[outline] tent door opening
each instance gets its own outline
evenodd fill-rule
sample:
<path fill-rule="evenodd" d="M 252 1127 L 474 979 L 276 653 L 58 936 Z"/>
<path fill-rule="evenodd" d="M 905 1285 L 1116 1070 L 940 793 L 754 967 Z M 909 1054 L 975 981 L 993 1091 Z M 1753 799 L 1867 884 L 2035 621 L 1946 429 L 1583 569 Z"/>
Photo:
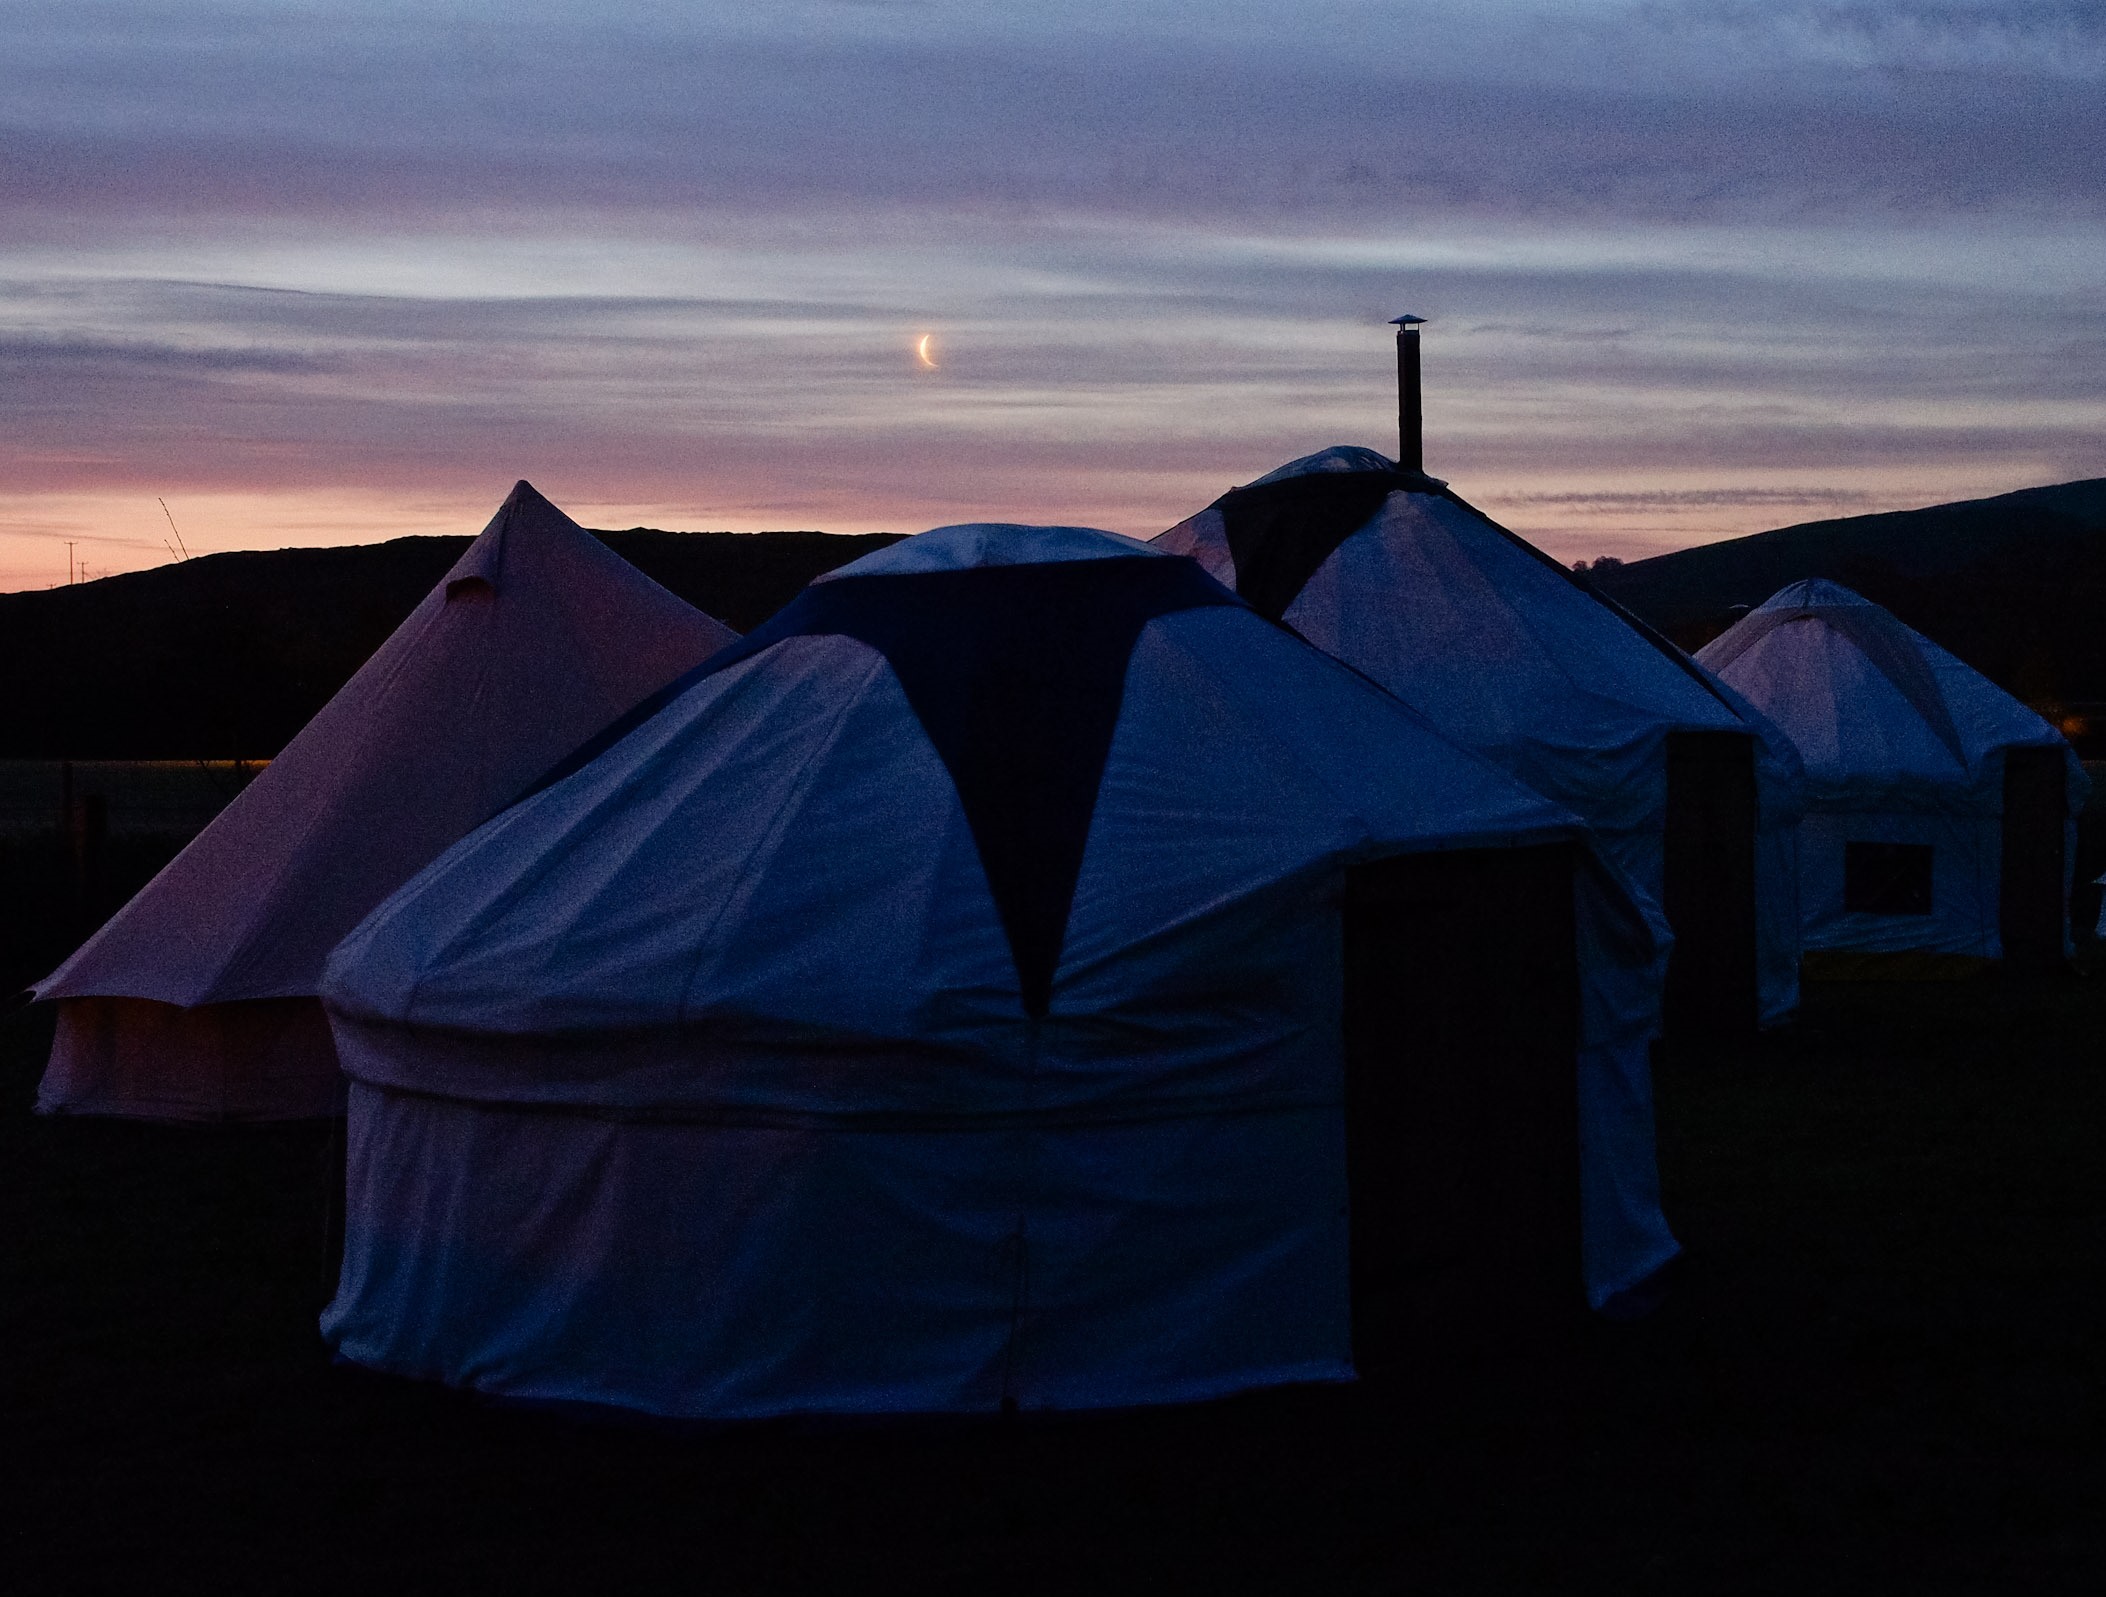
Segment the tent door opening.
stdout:
<path fill-rule="evenodd" d="M 1737 732 L 1677 732 L 1667 736 L 1663 908 L 1675 935 L 1664 996 L 1665 1024 L 1670 1036 L 1751 1033 L 1758 1025 L 1755 840 L 1757 815 L 1753 738 Z"/>
<path fill-rule="evenodd" d="M 1348 872 L 1344 906 L 1345 1091 L 1354 1359 L 1364 1376 L 1398 1371 L 1423 1339 L 1529 1323 L 1567 1313 L 1582 1301 L 1576 1072 L 1580 988 L 1573 903 L 1576 846 L 1560 845 L 1416 854 L 1374 862 Z"/>
<path fill-rule="evenodd" d="M 2015 971 L 2050 971 L 2062 967 L 2065 947 L 2064 854 L 2066 805 L 2064 756 L 2061 747 L 2018 747 L 2005 749 L 2000 872 L 2000 935 L 2006 968 Z"/>

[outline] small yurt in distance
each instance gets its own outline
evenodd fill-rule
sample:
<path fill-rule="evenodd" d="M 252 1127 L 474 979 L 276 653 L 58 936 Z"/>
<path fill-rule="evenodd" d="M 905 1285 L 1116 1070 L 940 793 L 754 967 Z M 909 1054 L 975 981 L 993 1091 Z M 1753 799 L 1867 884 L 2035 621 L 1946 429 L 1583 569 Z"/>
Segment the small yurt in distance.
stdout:
<path fill-rule="evenodd" d="M 1227 495 L 1154 540 L 1158 548 L 1190 555 L 1259 610 L 1386 687 L 1458 741 L 1584 817 L 1625 873 L 1661 903 L 1676 937 L 1664 1001 L 1672 1029 L 1740 1031 L 1783 1021 L 1797 1004 L 1798 950 L 1792 837 L 1798 814 L 1796 763 L 1788 742 L 1663 638 L 1433 479 L 1366 448 L 1340 446 L 1292 462 Z"/>
<path fill-rule="evenodd" d="M 1703 649 L 1697 657 L 1783 729 L 1797 746 L 1807 779 L 1807 814 L 1799 844 L 1805 945 L 1810 954 L 1933 955 L 1969 960 L 2002 959 L 2031 969 L 2058 966 L 2069 952 L 2067 910 L 2076 821 L 2090 785 L 2066 740 L 2037 714 L 1883 608 L 1832 581 L 1810 580 L 1788 585 Z"/>
<path fill-rule="evenodd" d="M 445 848 L 509 802 L 596 729 L 734 639 L 736 634 L 652 582 L 521 482 L 437 587 L 266 769 L 141 892 L 34 991 L 59 1006 L 56 1042 L 39 1094 L 40 1110 L 188 1120 L 271 1120 L 335 1113 L 343 1095 L 333 1045 L 315 993 L 329 949 L 381 900 Z"/>
<path fill-rule="evenodd" d="M 823 577 L 774 620 L 625 719 L 543 788 L 459 843 L 370 916 L 331 957 L 324 995 L 351 1086 L 345 1262 L 324 1334 L 352 1362 L 521 1398 L 582 1401 L 687 1417 L 1099 1407 L 1190 1400 L 1272 1383 L 1337 1379 L 1381 1361 L 1399 1317 L 1414 1312 L 1542 1313 L 1639 1286 L 1676 1252 L 1658 1209 L 1648 1102 L 1576 1039 L 1580 982 L 1647 979 L 1662 935 L 1591 856 L 1575 818 L 1449 742 L 1393 698 L 1259 618 L 1191 563 L 1094 529 L 971 525 L 928 532 Z"/>

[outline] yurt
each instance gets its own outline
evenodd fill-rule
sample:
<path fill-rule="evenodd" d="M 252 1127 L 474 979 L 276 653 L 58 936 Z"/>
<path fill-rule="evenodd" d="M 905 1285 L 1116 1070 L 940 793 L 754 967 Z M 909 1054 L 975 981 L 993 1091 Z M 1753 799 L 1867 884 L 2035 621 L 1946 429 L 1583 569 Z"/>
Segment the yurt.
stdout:
<path fill-rule="evenodd" d="M 596 1403 L 679 1417 L 1071 1409 L 1191 1400 L 1273 1383 L 1334 1380 L 1379 1363 L 1411 1313 L 1549 1313 L 1643 1286 L 1676 1251 L 1659 1213 L 1646 1086 L 1577 1041 L 1581 985 L 1643 986 L 1663 935 L 1592 855 L 1573 817 L 1451 743 L 1394 699 L 1258 617 L 1191 563 L 1094 529 L 971 525 L 926 532 L 820 579 L 773 621 L 666 690 L 408 883 L 337 948 L 323 990 L 350 1085 L 346 1257 L 324 1334 L 348 1361 L 515 1398 Z"/>
<path fill-rule="evenodd" d="M 55 1046 L 38 1095 L 40 1110 L 187 1120 L 272 1120 L 336 1113 L 344 1092 L 332 1041 L 316 995 L 326 954 L 366 913 L 451 843 L 499 810 L 595 730 L 735 638 L 734 633 L 649 580 L 521 482 L 446 577 L 287 747 L 179 856 L 34 991 L 59 1005 Z"/>
<path fill-rule="evenodd" d="M 1808 954 L 1945 956 L 1964 961 L 2003 959 L 2026 969 L 2059 966 L 2069 952 L 2068 899 L 2077 815 L 2090 785 L 2066 740 L 2037 714 L 1883 608 L 1836 583 L 1812 579 L 1787 586 L 1703 649 L 1697 657 L 1788 733 L 1798 748 L 1807 780 L 1807 813 L 1800 840 L 1802 925 Z M 1940 968 L 1920 960 L 1836 964 L 1839 972 Z"/>
<path fill-rule="evenodd" d="M 1334 447 L 1290 463 L 1227 495 L 1157 538 L 1156 547 L 1193 558 L 1257 609 L 1391 690 L 1445 733 L 1583 817 L 1624 872 L 1662 905 L 1676 938 L 1664 998 L 1671 1031 L 1744 1031 L 1784 1020 L 1797 1005 L 1798 956 L 1793 837 L 1798 815 L 1796 762 L 1787 740 L 1671 644 L 1434 479 L 1365 448 Z"/>

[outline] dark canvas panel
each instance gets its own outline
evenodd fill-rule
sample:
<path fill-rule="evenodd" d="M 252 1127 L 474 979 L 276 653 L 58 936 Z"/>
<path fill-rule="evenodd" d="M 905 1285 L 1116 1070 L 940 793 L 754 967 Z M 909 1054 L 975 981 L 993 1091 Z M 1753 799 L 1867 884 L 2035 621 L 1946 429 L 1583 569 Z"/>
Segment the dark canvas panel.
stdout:
<path fill-rule="evenodd" d="M 1429 483 L 1415 473 L 1356 471 L 1301 475 L 1234 490 L 1217 502 L 1235 565 L 1238 594 L 1269 619 L 1279 620 L 1337 546 L 1371 520 L 1391 493 L 1423 491 Z"/>
<path fill-rule="evenodd" d="M 1120 709 L 1129 657 L 1146 622 L 1179 610 L 1237 604 L 1236 598 L 1187 558 L 1143 556 L 839 578 L 813 585 L 774 618 L 637 707 L 544 777 L 535 792 L 591 762 L 645 720 L 662 712 L 696 682 L 795 636 L 851 636 L 884 655 L 955 784 L 1015 958 L 1026 1010 L 1045 1014 L 1104 764 Z"/>

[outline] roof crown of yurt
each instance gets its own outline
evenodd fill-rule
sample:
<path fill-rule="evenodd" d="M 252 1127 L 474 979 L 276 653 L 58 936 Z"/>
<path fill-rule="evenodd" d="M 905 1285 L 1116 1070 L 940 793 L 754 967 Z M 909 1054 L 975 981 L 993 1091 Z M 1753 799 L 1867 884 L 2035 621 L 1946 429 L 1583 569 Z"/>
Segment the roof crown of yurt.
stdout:
<path fill-rule="evenodd" d="M 1665 930 L 1569 813 L 1452 741 L 1394 697 L 1268 622 L 1184 559 L 1093 529 L 969 525 L 928 532 L 820 579 L 776 619 L 655 695 L 376 908 L 331 958 L 325 996 L 352 1089 L 346 1262 L 325 1331 L 344 1358 L 514 1396 L 582 1400 L 687 1416 L 1115 1406 L 1378 1369 L 1408 1313 L 1547 1313 L 1644 1289 L 1677 1250 L 1660 1217 L 1645 1082 L 1582 1024 L 1580 988 L 1642 989 L 1656 980 Z"/>
<path fill-rule="evenodd" d="M 1796 1005 L 1799 957 L 1792 838 L 1799 812 L 1799 772 L 1789 741 L 1741 698 L 1650 627 L 1423 470 L 1419 316 L 1397 317 L 1399 459 L 1344 445 L 1295 460 L 1227 494 L 1156 539 L 1157 546 L 1190 555 L 1259 609 L 1387 687 L 1448 733 L 1583 816 L 1633 879 L 1662 903 L 1677 940 L 1663 1000 L 1669 1032 L 1746 1031 L 1786 1020 Z"/>
<path fill-rule="evenodd" d="M 2067 922 L 2076 822 L 2090 784 L 2062 734 L 2027 706 L 1879 605 L 1832 581 L 1813 579 L 1789 584 L 1702 649 L 1697 657 L 1786 731 L 1799 750 L 1806 776 L 1808 805 L 1799 850 L 1804 937 L 1810 972 L 1835 975 L 1960 974 L 1994 959 L 2025 969 L 2058 970 L 2072 950 Z"/>

